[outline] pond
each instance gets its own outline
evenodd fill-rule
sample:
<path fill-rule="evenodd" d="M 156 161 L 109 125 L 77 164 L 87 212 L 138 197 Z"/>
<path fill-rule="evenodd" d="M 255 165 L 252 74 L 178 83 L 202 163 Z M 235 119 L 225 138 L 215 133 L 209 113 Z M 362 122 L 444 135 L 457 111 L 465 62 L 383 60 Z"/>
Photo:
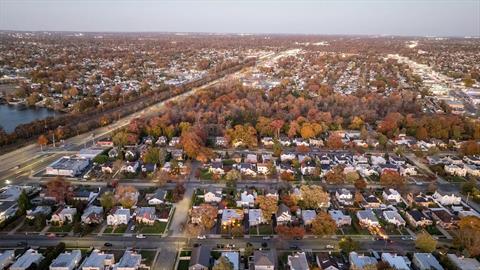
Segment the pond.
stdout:
<path fill-rule="evenodd" d="M 52 116 L 56 113 L 54 111 L 44 108 L 27 107 L 19 105 L 0 104 L 0 126 L 8 133 L 14 131 L 17 126 L 21 124 L 25 124 L 33 121 L 39 119 L 43 119 L 50 116 Z"/>

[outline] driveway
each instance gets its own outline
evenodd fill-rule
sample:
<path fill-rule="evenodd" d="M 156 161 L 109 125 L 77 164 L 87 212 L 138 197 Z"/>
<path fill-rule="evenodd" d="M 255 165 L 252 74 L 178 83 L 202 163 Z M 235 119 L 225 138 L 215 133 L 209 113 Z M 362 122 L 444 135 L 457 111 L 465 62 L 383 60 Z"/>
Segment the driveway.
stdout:
<path fill-rule="evenodd" d="M 183 236 L 183 225 L 187 223 L 188 213 L 190 207 L 193 194 L 195 188 L 187 185 L 186 191 L 182 200 L 175 204 L 175 212 L 171 222 L 169 228 L 170 235 L 175 236 Z"/>

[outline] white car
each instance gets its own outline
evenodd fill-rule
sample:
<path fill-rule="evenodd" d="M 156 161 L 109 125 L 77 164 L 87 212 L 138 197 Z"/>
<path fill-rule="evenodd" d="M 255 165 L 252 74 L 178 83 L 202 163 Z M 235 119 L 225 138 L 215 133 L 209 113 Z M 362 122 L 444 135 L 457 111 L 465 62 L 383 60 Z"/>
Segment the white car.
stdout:
<path fill-rule="evenodd" d="M 206 239 L 206 236 L 204 235 L 201 235 L 197 236 L 197 239 Z"/>
<path fill-rule="evenodd" d="M 138 234 L 137 233 L 136 238 L 141 239 L 147 238 L 142 234 Z"/>
<path fill-rule="evenodd" d="M 334 246 L 332 245 L 326 245 L 326 248 L 329 249 L 334 249 Z"/>
<path fill-rule="evenodd" d="M 132 231 L 136 230 L 135 229 L 135 225 L 132 225 L 130 229 Z"/>

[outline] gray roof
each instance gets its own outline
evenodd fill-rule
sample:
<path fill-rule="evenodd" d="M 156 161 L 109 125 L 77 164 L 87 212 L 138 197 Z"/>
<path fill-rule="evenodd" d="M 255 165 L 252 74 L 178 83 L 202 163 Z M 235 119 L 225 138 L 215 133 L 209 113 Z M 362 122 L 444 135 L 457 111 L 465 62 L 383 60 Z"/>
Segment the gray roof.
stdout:
<path fill-rule="evenodd" d="M 418 267 L 422 267 L 429 268 L 433 270 L 442 270 L 444 269 L 440 264 L 436 258 L 430 253 L 414 253 L 413 257 L 415 262 L 415 260 L 419 261 L 421 265 L 417 265 Z"/>
<path fill-rule="evenodd" d="M 201 246 L 203 245 L 198 245 L 192 249 L 191 258 L 190 260 L 189 267 L 197 265 L 201 265 L 207 267 L 211 266 L 210 265 L 210 253 L 211 249 L 207 247 Z"/>
<path fill-rule="evenodd" d="M 44 258 L 42 254 L 39 254 L 36 250 L 30 249 L 29 249 L 20 257 L 17 260 L 10 268 L 12 270 L 21 269 L 25 269 L 29 267 L 33 264 L 38 264 Z"/>
<path fill-rule="evenodd" d="M 142 258 L 141 254 L 138 254 L 129 250 L 127 250 L 119 261 L 116 267 L 120 267 L 137 268 L 141 263 Z"/>
<path fill-rule="evenodd" d="M 74 250 L 71 252 L 65 252 L 60 254 L 57 258 L 53 260 L 50 266 L 51 267 L 67 267 L 73 269 L 80 261 L 82 257 L 81 252 L 80 250 Z"/>
<path fill-rule="evenodd" d="M 254 251 L 254 265 L 257 266 L 275 266 L 275 263 L 276 259 L 272 250 L 258 250 Z"/>
<path fill-rule="evenodd" d="M 307 260 L 304 252 L 298 252 L 291 256 L 289 254 L 288 259 L 288 260 L 290 267 L 291 270 L 300 270 L 309 269 L 308 262 Z"/>

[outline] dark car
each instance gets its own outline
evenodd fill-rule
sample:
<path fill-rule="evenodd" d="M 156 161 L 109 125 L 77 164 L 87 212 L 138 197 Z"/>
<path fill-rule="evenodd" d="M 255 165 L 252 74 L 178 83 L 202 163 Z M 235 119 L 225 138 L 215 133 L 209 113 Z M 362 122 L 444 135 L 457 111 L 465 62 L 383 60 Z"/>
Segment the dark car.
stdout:
<path fill-rule="evenodd" d="M 106 247 L 110 247 L 113 246 L 112 243 L 107 242 L 103 245 Z"/>

